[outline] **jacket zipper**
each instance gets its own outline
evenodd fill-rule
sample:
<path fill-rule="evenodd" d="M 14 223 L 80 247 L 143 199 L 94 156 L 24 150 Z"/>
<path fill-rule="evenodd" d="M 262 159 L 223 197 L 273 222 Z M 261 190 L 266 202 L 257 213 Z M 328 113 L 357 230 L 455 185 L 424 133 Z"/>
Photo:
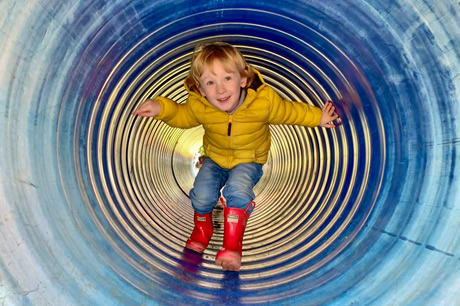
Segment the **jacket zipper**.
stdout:
<path fill-rule="evenodd" d="M 232 115 L 229 116 L 228 130 L 227 135 L 230 136 L 231 136 L 232 122 Z"/>
<path fill-rule="evenodd" d="M 233 160 L 232 152 L 231 147 L 232 149 L 232 139 L 231 135 L 232 129 L 232 119 L 233 115 L 229 115 L 228 129 L 227 134 L 229 137 L 229 142 L 228 159 L 228 165 L 230 166 Z"/>

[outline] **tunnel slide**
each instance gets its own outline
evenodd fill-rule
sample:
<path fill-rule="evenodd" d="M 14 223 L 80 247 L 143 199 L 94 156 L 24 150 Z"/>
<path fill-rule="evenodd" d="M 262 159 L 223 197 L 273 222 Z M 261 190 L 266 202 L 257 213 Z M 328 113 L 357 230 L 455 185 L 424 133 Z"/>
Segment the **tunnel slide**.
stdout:
<path fill-rule="evenodd" d="M 263 1 L 106 1 L 8 0 L 0 2 L 0 118 L 0 305 L 183 305 L 187 304 L 390 305 L 459 305 L 460 293 L 460 147 L 460 2 L 452 0 Z M 272 149 L 261 180 L 255 189 L 257 206 L 249 221 L 244 239 L 242 270 L 238 273 L 222 271 L 213 261 L 223 239 L 222 208 L 217 205 L 213 214 L 216 232 L 202 257 L 183 250 L 192 228 L 193 213 L 188 195 L 197 171 L 196 165 L 203 129 L 179 130 L 152 119 L 131 116 L 131 112 L 145 99 L 163 94 L 183 104 L 187 97 L 183 85 L 195 44 L 223 40 L 237 46 L 247 59 L 283 97 L 321 107 L 326 100 L 335 101 L 344 124 L 332 130 L 291 126 L 272 126 Z"/>

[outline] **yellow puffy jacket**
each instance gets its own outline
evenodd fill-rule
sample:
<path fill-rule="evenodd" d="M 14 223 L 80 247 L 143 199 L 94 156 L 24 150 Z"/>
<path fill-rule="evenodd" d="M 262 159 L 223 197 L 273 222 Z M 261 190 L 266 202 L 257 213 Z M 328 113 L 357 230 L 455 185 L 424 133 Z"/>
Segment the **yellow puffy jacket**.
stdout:
<path fill-rule="evenodd" d="M 188 101 L 183 104 L 178 104 L 172 100 L 162 97 L 155 98 L 161 105 L 161 113 L 154 118 L 160 120 L 171 126 L 185 129 L 203 125 L 204 130 L 203 145 L 206 155 L 223 168 L 230 169 L 240 163 L 254 162 L 264 164 L 267 160 L 271 142 L 269 124 L 299 125 L 313 127 L 319 125 L 322 111 L 317 107 L 304 103 L 284 100 L 269 86 L 265 84 L 260 74 L 256 71 L 255 79 L 248 90 L 245 100 L 233 114 L 229 114 L 214 107 L 202 96 L 186 88 L 189 93 Z"/>

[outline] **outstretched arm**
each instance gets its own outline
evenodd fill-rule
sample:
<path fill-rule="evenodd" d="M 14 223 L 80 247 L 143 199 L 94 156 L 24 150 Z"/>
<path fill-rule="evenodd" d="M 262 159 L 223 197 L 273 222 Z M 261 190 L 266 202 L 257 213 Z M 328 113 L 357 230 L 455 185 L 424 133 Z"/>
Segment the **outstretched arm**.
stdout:
<path fill-rule="evenodd" d="M 148 99 L 131 114 L 135 115 L 149 117 L 154 117 L 155 119 L 163 121 L 170 126 L 185 129 L 194 127 L 200 124 L 195 117 L 192 109 L 190 99 L 184 104 L 179 104 L 172 100 L 164 97 L 157 97 L 154 99 Z"/>
<path fill-rule="evenodd" d="M 141 105 L 132 113 L 134 115 L 148 117 L 154 117 L 161 113 L 161 104 L 155 100 L 149 99 L 148 99 Z"/>
<path fill-rule="evenodd" d="M 333 124 L 331 124 L 331 122 L 339 117 L 335 112 L 335 108 L 332 103 L 328 101 L 324 106 L 322 109 L 321 116 L 321 120 L 319 126 L 329 128 L 333 128 L 336 126 Z"/>

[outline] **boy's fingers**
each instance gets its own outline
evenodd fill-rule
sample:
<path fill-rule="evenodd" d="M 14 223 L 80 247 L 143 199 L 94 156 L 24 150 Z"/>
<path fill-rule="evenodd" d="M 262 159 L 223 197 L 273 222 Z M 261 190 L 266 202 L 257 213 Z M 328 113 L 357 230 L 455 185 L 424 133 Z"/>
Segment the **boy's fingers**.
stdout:
<path fill-rule="evenodd" d="M 149 113 L 146 111 L 136 110 L 138 111 L 133 112 L 133 115 L 142 116 L 146 115 Z"/>

